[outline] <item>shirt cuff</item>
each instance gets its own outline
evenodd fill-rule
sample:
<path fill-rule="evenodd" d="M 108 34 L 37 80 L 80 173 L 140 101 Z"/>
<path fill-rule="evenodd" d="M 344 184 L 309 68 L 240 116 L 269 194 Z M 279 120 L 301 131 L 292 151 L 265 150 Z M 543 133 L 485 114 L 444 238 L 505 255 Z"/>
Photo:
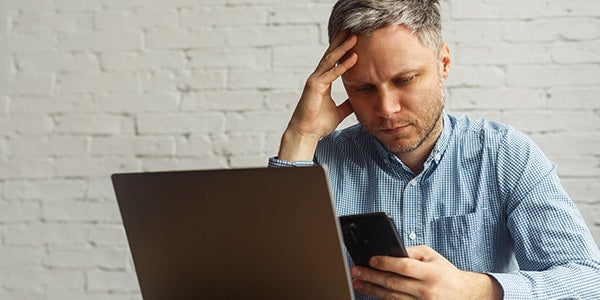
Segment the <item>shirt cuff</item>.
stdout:
<path fill-rule="evenodd" d="M 503 299 L 533 299 L 532 290 L 530 282 L 523 277 L 519 274 L 515 273 L 486 273 L 496 279 L 503 289 L 504 297 Z"/>
<path fill-rule="evenodd" d="M 296 161 L 292 162 L 281 160 L 275 157 L 271 157 L 270 159 L 269 157 L 268 167 L 306 167 L 315 166 L 316 164 L 312 161 Z"/>

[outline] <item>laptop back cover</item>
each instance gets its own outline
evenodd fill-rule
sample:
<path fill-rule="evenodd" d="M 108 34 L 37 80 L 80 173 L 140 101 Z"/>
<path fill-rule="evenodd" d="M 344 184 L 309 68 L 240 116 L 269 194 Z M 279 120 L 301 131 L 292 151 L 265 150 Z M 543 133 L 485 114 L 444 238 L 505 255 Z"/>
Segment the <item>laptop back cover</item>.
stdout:
<path fill-rule="evenodd" d="M 354 299 L 338 223 L 331 200 L 325 170 L 320 167 L 303 168 L 266 168 L 114 174 L 112 178 L 143 298 L 147 300 L 165 299 Z"/>

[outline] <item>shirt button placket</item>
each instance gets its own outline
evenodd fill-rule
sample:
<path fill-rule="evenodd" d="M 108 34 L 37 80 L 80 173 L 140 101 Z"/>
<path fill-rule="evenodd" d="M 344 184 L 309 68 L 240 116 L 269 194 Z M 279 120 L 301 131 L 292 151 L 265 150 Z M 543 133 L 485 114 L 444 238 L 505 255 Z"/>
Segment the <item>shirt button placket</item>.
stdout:
<path fill-rule="evenodd" d="M 403 200 L 403 221 L 404 237 L 406 245 L 418 245 L 419 243 L 418 235 L 419 229 L 422 226 L 421 221 L 421 196 L 420 189 L 418 186 L 418 180 L 415 178 L 409 181 L 404 191 Z"/>

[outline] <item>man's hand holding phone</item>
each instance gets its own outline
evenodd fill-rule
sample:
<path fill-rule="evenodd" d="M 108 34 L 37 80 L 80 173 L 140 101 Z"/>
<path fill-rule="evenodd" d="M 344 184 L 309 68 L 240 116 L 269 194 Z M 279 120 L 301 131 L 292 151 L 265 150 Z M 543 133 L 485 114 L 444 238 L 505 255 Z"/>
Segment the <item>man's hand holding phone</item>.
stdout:
<path fill-rule="evenodd" d="M 283 135 L 279 151 L 278 158 L 287 161 L 312 160 L 318 140 L 322 137 L 332 132 L 353 110 L 348 100 L 337 106 L 331 95 L 332 83 L 349 69 L 356 64 L 358 57 L 356 53 L 347 54 L 356 44 L 358 39 L 356 35 L 349 36 L 345 33 L 340 33 L 333 39 L 316 69 L 308 78 L 301 97 L 290 121 Z"/>

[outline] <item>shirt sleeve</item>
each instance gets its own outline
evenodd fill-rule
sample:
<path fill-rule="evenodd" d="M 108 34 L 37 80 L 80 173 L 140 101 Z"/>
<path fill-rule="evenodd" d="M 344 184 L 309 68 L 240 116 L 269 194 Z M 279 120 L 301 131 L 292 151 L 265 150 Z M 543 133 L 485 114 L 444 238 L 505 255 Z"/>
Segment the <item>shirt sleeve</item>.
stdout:
<path fill-rule="evenodd" d="M 311 161 L 296 161 L 292 162 L 281 160 L 276 157 L 270 157 L 268 163 L 268 167 L 276 168 L 279 167 L 303 167 L 316 166 L 315 162 Z"/>
<path fill-rule="evenodd" d="M 579 211 L 562 186 L 558 177 L 555 165 L 547 159 L 540 149 L 523 134 L 513 130 L 508 133 L 498 150 L 497 171 L 503 200 L 505 199 L 507 226 L 514 242 L 514 253 L 519 266 L 519 271 L 506 274 L 490 273 L 503 286 L 505 299 L 600 299 L 600 252 Z"/>

